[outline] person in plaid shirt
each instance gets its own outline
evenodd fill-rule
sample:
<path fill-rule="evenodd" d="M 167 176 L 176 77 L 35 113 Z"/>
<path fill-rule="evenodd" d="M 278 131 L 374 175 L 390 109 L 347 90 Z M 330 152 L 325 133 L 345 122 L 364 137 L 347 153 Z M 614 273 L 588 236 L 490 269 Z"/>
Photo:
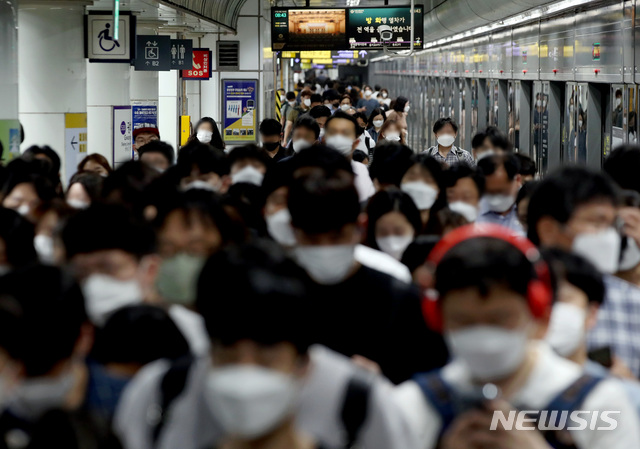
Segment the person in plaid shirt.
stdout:
<path fill-rule="evenodd" d="M 528 235 L 530 240 L 543 247 L 552 247 L 564 249 L 585 257 L 603 273 L 606 291 L 604 302 L 599 311 L 596 325 L 587 336 L 589 350 L 610 347 L 613 361 L 612 372 L 636 377 L 640 376 L 640 288 L 612 275 L 619 270 L 621 236 L 618 229 L 617 188 L 607 175 L 580 167 L 566 167 L 545 178 L 532 195 L 528 211 Z"/>
<path fill-rule="evenodd" d="M 468 151 L 458 148 L 454 144 L 458 130 L 458 125 L 451 117 L 438 119 L 434 125 L 433 130 L 437 140 L 437 145 L 426 150 L 425 152 L 440 162 L 448 166 L 452 166 L 458 163 L 465 163 L 471 166 L 475 166 L 475 162 L 472 156 Z"/>

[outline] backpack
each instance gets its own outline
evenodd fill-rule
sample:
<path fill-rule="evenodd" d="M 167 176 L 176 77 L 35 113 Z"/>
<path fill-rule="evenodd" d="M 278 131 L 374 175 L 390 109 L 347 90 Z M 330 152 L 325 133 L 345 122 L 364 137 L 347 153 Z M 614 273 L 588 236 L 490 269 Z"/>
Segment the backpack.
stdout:
<path fill-rule="evenodd" d="M 430 403 L 440 416 L 442 424 L 438 440 L 440 440 L 458 414 L 455 404 L 455 395 L 453 390 L 442 378 L 440 369 L 432 372 L 416 375 L 413 379 L 418 385 L 426 399 Z M 578 409 L 591 391 L 604 378 L 587 374 L 584 374 L 558 395 L 542 410 L 557 411 L 559 416 L 561 411 L 571 412 Z M 554 449 L 576 449 L 575 445 L 566 442 L 567 437 L 561 438 L 561 432 L 568 432 L 564 430 L 550 430 L 542 433 L 546 440 Z"/>
<path fill-rule="evenodd" d="M 464 150 L 458 148 L 454 146 L 453 145 L 452 149 L 458 160 L 458 162 L 464 162 Z M 429 156 L 434 157 L 438 152 L 438 148 L 439 147 L 435 146 L 428 149 L 427 152 Z"/>
<path fill-rule="evenodd" d="M 373 384 L 373 378 L 367 371 L 359 370 L 352 376 L 347 385 L 341 409 L 341 419 L 347 435 L 347 442 L 345 449 L 354 447 L 361 428 L 367 418 L 368 406 Z M 160 386 L 160 399 L 159 404 L 154 404 L 153 415 L 152 443 L 154 447 L 157 444 L 162 431 L 169 418 L 168 410 L 175 399 L 183 392 L 187 382 L 189 371 L 195 359 L 190 355 L 174 362 L 163 377 Z"/>

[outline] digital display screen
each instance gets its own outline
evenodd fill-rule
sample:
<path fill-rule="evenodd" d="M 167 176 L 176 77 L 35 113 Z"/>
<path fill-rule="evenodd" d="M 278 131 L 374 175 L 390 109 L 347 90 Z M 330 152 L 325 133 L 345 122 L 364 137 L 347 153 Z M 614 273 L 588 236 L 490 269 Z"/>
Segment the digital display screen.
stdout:
<path fill-rule="evenodd" d="M 411 45 L 411 7 L 385 7 L 334 9 L 302 9 L 272 8 L 272 47 L 273 51 L 334 50 L 363 50 L 367 49 L 378 50 L 386 46 L 393 49 L 409 49 Z M 414 9 L 414 49 L 423 49 L 423 5 L 417 5 Z"/>

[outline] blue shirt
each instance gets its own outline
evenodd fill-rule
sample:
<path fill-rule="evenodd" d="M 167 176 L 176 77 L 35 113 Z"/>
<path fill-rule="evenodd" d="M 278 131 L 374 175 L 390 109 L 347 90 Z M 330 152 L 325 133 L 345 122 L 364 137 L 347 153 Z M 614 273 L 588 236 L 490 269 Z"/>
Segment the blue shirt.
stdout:
<path fill-rule="evenodd" d="M 508 213 L 504 215 L 499 213 L 494 212 L 488 209 L 488 207 L 485 201 L 481 200 L 479 208 L 479 215 L 475 223 L 486 223 L 497 224 L 510 229 L 520 235 L 525 236 L 526 234 L 519 220 L 515 203 L 511 208 Z"/>
<path fill-rule="evenodd" d="M 367 107 L 366 108 L 365 114 L 368 119 L 370 115 L 375 109 L 380 107 L 378 101 L 372 98 L 373 99 L 359 99 L 357 103 L 356 108 L 359 109 L 363 107 Z"/>
<path fill-rule="evenodd" d="M 622 360 L 636 377 L 640 377 L 640 287 L 610 275 L 604 275 L 605 290 L 605 298 L 603 303 L 599 308 L 596 326 L 587 335 L 587 342 L 589 350 L 610 346 L 613 354 Z"/>
<path fill-rule="evenodd" d="M 627 379 L 620 379 L 623 386 L 631 403 L 640 414 L 640 384 L 639 382 Z M 592 360 L 587 360 L 584 366 L 584 372 L 593 376 L 610 377 L 612 376 L 607 369 L 607 368 Z"/>

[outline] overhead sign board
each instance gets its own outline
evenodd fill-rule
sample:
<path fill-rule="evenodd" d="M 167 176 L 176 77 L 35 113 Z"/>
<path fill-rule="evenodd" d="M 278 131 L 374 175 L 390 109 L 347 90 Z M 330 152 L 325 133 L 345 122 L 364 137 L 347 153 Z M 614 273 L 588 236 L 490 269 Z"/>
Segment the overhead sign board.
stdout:
<path fill-rule="evenodd" d="M 134 63 L 135 71 L 167 71 L 171 70 L 171 40 L 169 36 L 145 35 L 137 35 L 137 56 Z"/>
<path fill-rule="evenodd" d="M 356 50 L 379 49 L 386 47 L 396 49 L 409 49 L 411 45 L 411 19 L 413 13 L 414 23 L 414 49 L 422 49 L 424 36 L 423 27 L 423 15 L 424 9 L 422 5 L 416 5 L 412 11 L 410 6 L 373 7 L 338 9 L 304 9 L 272 8 L 272 50 L 284 52 L 282 57 L 295 57 L 292 53 L 296 51 Z"/>
<path fill-rule="evenodd" d="M 411 7 L 380 7 L 376 8 L 348 8 L 348 27 L 347 32 L 348 48 L 355 49 L 381 49 L 385 46 L 396 49 L 409 49 L 411 45 Z M 423 8 L 421 5 L 414 8 L 414 49 L 422 49 L 424 36 L 423 29 Z"/>
<path fill-rule="evenodd" d="M 114 22 L 114 14 L 110 11 L 90 11 L 89 14 L 84 16 L 85 46 L 85 57 L 89 59 L 89 62 L 98 62 L 129 63 L 135 55 L 135 16 L 132 16 L 130 12 L 120 12 L 117 20 L 118 38 L 115 37 Z"/>
<path fill-rule="evenodd" d="M 193 58 L 192 54 L 193 48 L 193 42 L 189 39 L 171 39 L 170 44 L 171 68 L 173 70 L 184 70 L 191 69 L 193 65 Z"/>
<path fill-rule="evenodd" d="M 192 68 L 187 70 L 181 70 L 182 78 L 186 80 L 207 80 L 211 78 L 211 69 L 212 53 L 210 49 L 206 48 L 196 48 L 192 50 Z"/>

